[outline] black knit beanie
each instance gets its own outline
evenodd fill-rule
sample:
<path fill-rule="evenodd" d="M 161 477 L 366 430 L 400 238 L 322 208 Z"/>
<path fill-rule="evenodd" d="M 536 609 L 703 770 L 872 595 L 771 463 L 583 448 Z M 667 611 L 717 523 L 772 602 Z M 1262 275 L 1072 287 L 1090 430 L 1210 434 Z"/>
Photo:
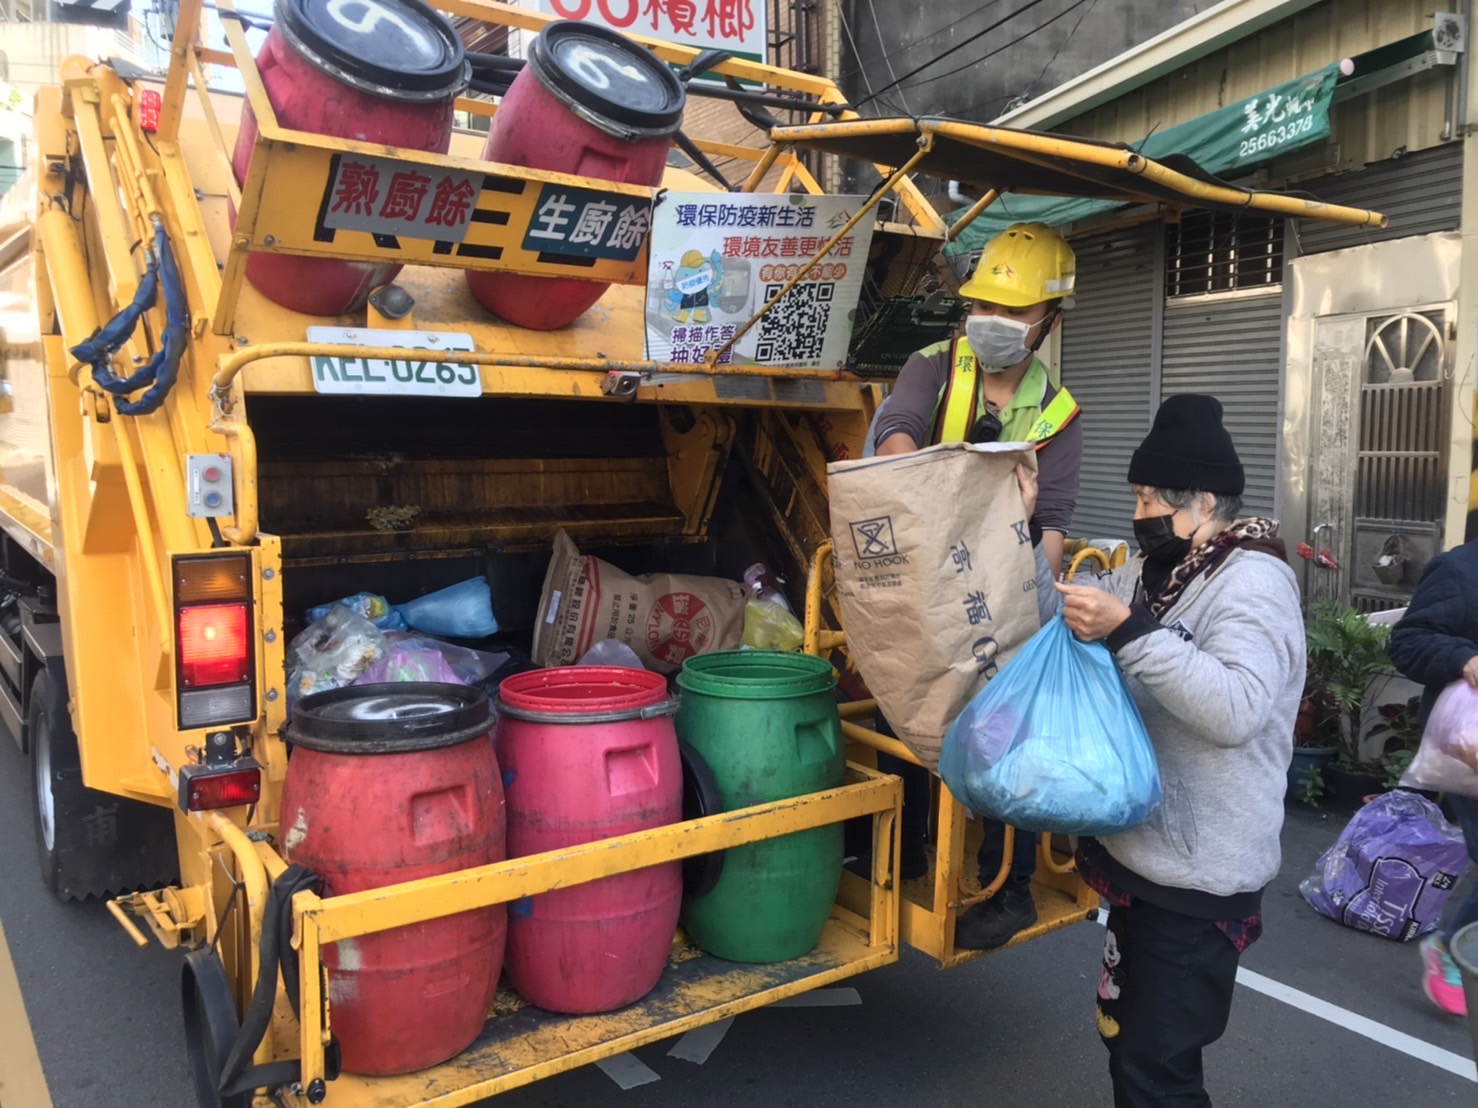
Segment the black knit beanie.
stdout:
<path fill-rule="evenodd" d="M 1221 403 L 1211 395 L 1189 394 L 1169 397 L 1160 405 L 1150 432 L 1132 456 L 1128 474 L 1128 483 L 1164 489 L 1202 491 L 1216 494 L 1240 496 L 1245 488 L 1244 470 L 1229 434 L 1223 425 Z"/>

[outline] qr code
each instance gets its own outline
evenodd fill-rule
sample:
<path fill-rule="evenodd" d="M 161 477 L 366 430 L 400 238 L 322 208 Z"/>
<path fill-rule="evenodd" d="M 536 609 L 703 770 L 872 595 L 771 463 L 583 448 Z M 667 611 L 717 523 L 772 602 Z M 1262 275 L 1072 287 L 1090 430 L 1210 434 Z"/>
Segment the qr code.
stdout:
<path fill-rule="evenodd" d="M 757 363 L 774 363 L 800 361 L 817 362 L 822 357 L 835 287 L 832 281 L 796 284 L 768 313 L 761 317 L 755 357 Z M 764 286 L 765 303 L 778 294 L 784 286 L 778 283 Z"/>

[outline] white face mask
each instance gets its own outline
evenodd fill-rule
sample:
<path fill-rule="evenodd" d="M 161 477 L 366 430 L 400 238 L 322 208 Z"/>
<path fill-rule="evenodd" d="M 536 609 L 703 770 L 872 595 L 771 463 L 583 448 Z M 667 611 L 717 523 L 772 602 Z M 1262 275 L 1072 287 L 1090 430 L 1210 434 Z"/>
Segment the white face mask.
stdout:
<path fill-rule="evenodd" d="M 1007 317 L 986 315 L 972 315 L 966 318 L 966 338 L 982 371 L 988 373 L 1000 373 L 1028 359 L 1033 352 L 1027 348 L 1028 338 L 1033 326 Z"/>

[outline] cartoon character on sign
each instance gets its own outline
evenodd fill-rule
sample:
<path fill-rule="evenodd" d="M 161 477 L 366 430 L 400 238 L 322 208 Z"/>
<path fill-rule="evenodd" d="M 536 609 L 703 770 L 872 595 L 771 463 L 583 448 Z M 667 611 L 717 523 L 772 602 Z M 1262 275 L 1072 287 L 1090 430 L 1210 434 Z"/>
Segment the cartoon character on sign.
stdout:
<path fill-rule="evenodd" d="M 724 283 L 724 266 L 722 257 L 714 250 L 706 260 L 699 251 L 690 249 L 680 257 L 670 288 L 664 275 L 664 283 L 667 309 L 677 323 L 687 323 L 690 317 L 694 323 L 705 323 L 709 321 L 710 296 L 716 296 Z"/>
<path fill-rule="evenodd" d="M 1117 937 L 1113 931 L 1107 930 L 1105 936 L 1105 945 L 1098 989 L 1098 997 L 1103 1000 L 1118 1000 L 1121 994 L 1122 974 L 1120 967 L 1122 957 L 1118 948 Z"/>

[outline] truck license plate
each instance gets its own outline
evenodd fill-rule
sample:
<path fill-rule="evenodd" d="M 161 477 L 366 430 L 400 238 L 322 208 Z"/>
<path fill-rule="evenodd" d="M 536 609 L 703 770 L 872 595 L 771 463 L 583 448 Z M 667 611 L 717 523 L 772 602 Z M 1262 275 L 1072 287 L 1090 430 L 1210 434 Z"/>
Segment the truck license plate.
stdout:
<path fill-rule="evenodd" d="M 327 394 L 459 397 L 475 397 L 483 394 L 479 367 L 436 360 L 437 351 L 471 351 L 475 349 L 470 333 L 428 332 L 357 328 L 311 327 L 307 329 L 308 341 L 363 347 L 405 347 L 407 356 L 392 360 L 345 356 L 313 355 L 309 358 L 315 392 Z"/>

